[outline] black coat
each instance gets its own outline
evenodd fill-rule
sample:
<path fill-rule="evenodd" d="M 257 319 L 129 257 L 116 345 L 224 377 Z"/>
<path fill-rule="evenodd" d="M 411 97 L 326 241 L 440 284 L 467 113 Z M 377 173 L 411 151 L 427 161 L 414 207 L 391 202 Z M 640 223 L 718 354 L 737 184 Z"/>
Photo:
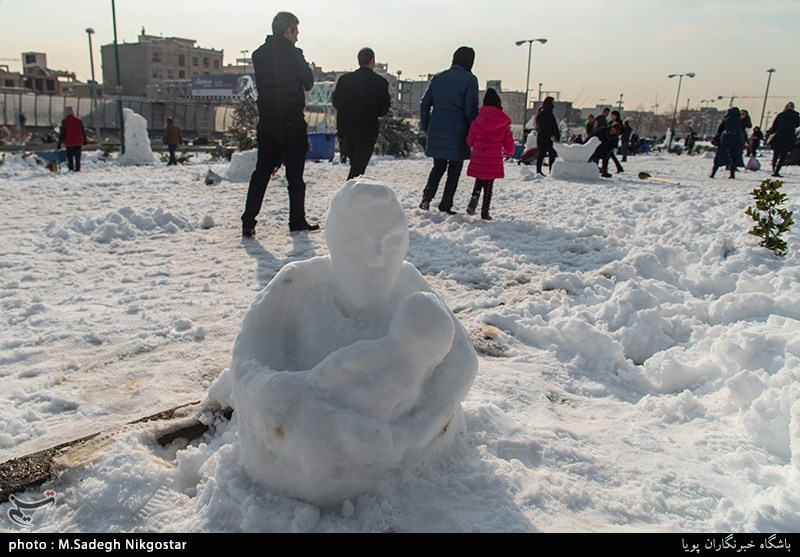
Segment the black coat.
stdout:
<path fill-rule="evenodd" d="M 337 131 L 340 136 L 356 140 L 377 138 L 379 130 L 379 118 L 387 114 L 391 105 L 391 100 L 388 88 L 388 81 L 368 67 L 362 66 L 357 70 L 340 77 L 333 92 L 332 102 L 337 111 Z"/>
<path fill-rule="evenodd" d="M 775 137 L 770 143 L 772 149 L 779 152 L 790 151 L 793 147 L 796 140 L 796 130 L 800 125 L 800 116 L 796 110 L 786 109 L 775 117 L 773 124 L 766 134 L 769 135 L 774 133 Z"/>
<path fill-rule="evenodd" d="M 552 138 L 556 141 L 560 141 L 560 130 L 556 119 L 552 110 L 545 107 L 538 113 L 536 118 L 537 130 L 537 138 L 540 138 L 548 140 Z"/>
<path fill-rule="evenodd" d="M 258 97 L 257 102 L 260 118 L 267 117 L 271 119 L 291 120 L 304 117 L 305 93 L 313 87 L 313 74 L 300 49 L 282 35 L 270 35 L 265 41 L 252 55 Z"/>

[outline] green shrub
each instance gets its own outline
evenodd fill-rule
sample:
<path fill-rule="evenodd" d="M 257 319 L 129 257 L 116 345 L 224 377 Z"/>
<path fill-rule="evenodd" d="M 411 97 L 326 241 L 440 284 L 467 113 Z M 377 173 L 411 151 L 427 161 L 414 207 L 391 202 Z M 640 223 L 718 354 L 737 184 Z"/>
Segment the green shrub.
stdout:
<path fill-rule="evenodd" d="M 784 181 L 767 179 L 762 182 L 759 188 L 754 189 L 751 195 L 755 201 L 755 207 L 749 206 L 745 212 L 757 223 L 748 233 L 762 238 L 760 245 L 769 249 L 779 256 L 785 255 L 787 251 L 787 244 L 780 236 L 794 224 L 793 217 L 793 212 L 780 207 L 786 200 L 786 195 L 779 191 Z"/>

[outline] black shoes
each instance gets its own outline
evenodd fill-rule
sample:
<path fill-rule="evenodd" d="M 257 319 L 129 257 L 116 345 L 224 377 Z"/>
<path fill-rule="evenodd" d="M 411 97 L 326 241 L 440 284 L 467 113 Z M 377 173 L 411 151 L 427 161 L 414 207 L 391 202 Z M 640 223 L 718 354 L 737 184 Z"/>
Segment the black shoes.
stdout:
<path fill-rule="evenodd" d="M 304 222 L 298 225 L 290 225 L 290 232 L 305 231 L 315 231 L 320 229 L 320 226 L 317 224 L 309 224 L 308 222 Z"/>
<path fill-rule="evenodd" d="M 439 208 L 439 211 L 442 212 L 446 213 L 450 215 L 454 215 L 458 213 L 457 212 L 453 210 L 451 209 L 453 208 L 445 209 Z"/>
<path fill-rule="evenodd" d="M 255 229 L 253 228 L 243 228 L 242 231 L 242 237 L 245 238 L 250 238 L 254 237 L 255 233 Z"/>
<path fill-rule="evenodd" d="M 492 220 L 492 219 L 491 215 L 487 212 L 483 212 L 480 217 L 484 220 Z"/>
<path fill-rule="evenodd" d="M 430 207 L 430 201 L 428 200 L 423 199 L 420 204 L 419 207 L 420 209 L 428 211 Z"/>
<path fill-rule="evenodd" d="M 601 172 L 601 176 L 605 178 L 610 178 L 613 176 L 607 172 L 603 172 L 602 174 Z"/>

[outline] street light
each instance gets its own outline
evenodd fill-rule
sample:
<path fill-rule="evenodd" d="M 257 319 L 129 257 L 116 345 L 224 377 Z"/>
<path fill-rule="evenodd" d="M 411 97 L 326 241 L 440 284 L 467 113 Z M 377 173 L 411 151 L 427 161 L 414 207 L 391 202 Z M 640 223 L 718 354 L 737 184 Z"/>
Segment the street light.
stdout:
<path fill-rule="evenodd" d="M 763 129 L 764 112 L 766 107 L 770 83 L 772 74 L 776 71 L 773 67 L 767 70 L 768 74 L 768 78 L 765 95 L 764 102 L 762 109 L 761 119 L 758 127 Z"/>
<path fill-rule="evenodd" d="M 681 85 L 683 76 L 686 76 L 692 79 L 696 74 L 692 72 L 689 72 L 684 74 L 670 74 L 667 78 L 679 77 L 679 81 L 673 116 L 668 145 L 668 152 L 671 147 L 672 143 L 675 133 L 675 129 L 677 114 L 678 105 Z"/>
<path fill-rule="evenodd" d="M 527 42 L 529 45 L 529 51 L 527 69 L 525 96 L 525 102 L 523 120 L 523 131 L 527 123 L 527 111 L 529 103 L 528 100 L 529 93 L 530 73 L 531 66 L 532 44 L 534 42 L 538 42 L 542 44 L 546 43 L 548 39 L 540 38 L 521 40 L 515 42 L 516 46 L 521 46 Z"/>
<path fill-rule="evenodd" d="M 92 127 L 94 127 L 95 121 L 96 102 L 95 99 L 95 88 L 96 84 L 94 66 L 93 59 L 92 36 L 95 32 L 93 28 L 89 27 L 84 31 L 86 31 L 88 38 L 90 61 L 91 75 L 91 85 L 90 83 L 91 91 L 92 119 Z"/>
<path fill-rule="evenodd" d="M 124 123 L 122 103 L 122 92 L 118 44 L 115 8 L 115 1 L 111 0 L 112 10 L 112 15 L 114 38 L 115 64 L 116 73 L 117 91 L 118 97 L 117 101 L 118 109 L 118 118 L 120 130 L 120 151 L 123 155 L 125 152 L 124 129 Z"/>

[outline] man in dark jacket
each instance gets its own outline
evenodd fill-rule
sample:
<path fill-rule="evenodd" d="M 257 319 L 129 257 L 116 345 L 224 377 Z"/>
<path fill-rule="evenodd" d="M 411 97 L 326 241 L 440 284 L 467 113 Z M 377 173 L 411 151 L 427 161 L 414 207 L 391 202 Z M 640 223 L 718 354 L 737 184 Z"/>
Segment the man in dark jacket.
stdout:
<path fill-rule="evenodd" d="M 374 149 L 378 137 L 380 117 L 388 113 L 391 103 L 387 80 L 373 71 L 375 66 L 375 54 L 371 48 L 362 48 L 358 54 L 359 69 L 340 77 L 333 92 L 332 103 L 337 112 L 337 132 L 339 136 L 340 148 L 349 158 L 351 164 L 347 180 L 364 174 Z"/>
<path fill-rule="evenodd" d="M 419 208 L 428 210 L 432 199 L 436 194 L 442 177 L 447 172 L 444 192 L 438 206 L 439 210 L 452 215 L 457 213 L 452 209 L 454 197 L 463 166 L 463 161 L 470 158 L 470 150 L 466 143 L 466 138 L 471 123 L 479 113 L 478 80 L 471 72 L 474 61 L 475 53 L 471 47 L 462 46 L 455 51 L 451 67 L 433 77 L 420 103 L 420 129 L 426 137 L 425 154 L 435 160 L 427 181 Z"/>
<path fill-rule="evenodd" d="M 303 177 L 306 156 L 308 149 L 307 125 L 304 114 L 305 104 L 305 93 L 313 87 L 313 74 L 300 49 L 294 46 L 299 34 L 297 17 L 288 12 L 279 12 L 272 21 L 272 33 L 252 55 L 258 99 L 259 120 L 257 130 L 258 153 L 256 167 L 250 180 L 245 209 L 242 218 L 242 235 L 252 238 L 270 176 L 282 163 L 285 167 L 289 198 L 289 231 L 318 230 L 320 226 L 307 223 L 305 215 L 305 193 L 306 187 Z"/>
<path fill-rule="evenodd" d="M 795 106 L 793 102 L 788 102 L 783 111 L 776 116 L 771 127 L 767 132 L 767 137 L 773 134 L 775 136 L 767 140 L 773 151 L 772 168 L 774 177 L 781 177 L 779 172 L 785 161 L 788 154 L 792 149 L 797 139 L 796 132 L 797 128 L 800 127 L 800 114 L 795 110 Z"/>

